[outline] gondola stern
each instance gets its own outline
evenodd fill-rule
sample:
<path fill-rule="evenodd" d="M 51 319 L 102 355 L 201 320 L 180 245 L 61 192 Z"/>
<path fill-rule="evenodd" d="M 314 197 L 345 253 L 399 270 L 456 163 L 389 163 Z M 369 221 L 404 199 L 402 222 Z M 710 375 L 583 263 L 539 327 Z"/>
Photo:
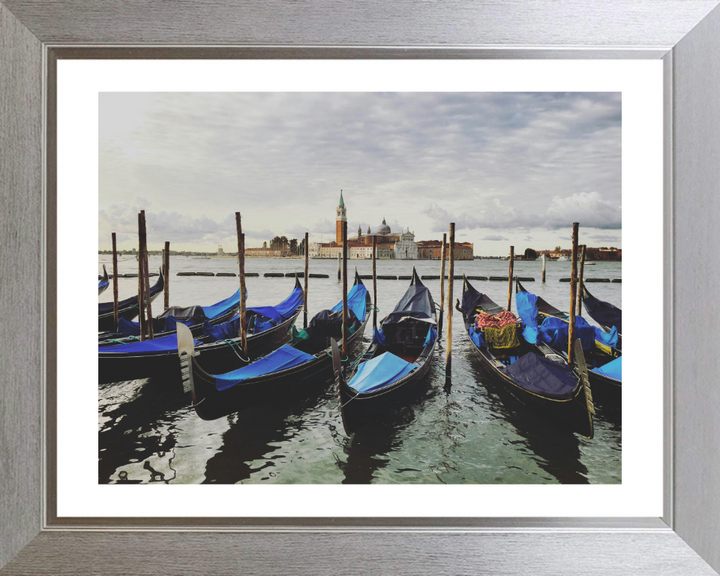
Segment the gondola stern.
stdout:
<path fill-rule="evenodd" d="M 412 272 L 412 276 L 410 285 L 423 285 L 418 274 L 415 266 L 413 266 Z"/>

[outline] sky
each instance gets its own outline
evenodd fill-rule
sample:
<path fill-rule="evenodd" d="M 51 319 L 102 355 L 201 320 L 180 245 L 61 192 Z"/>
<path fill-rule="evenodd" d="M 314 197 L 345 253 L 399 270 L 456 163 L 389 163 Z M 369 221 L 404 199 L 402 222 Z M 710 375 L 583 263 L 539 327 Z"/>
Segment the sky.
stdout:
<path fill-rule="evenodd" d="M 575 93 L 246 93 L 100 93 L 99 115 L 99 249 L 111 249 L 111 233 L 116 231 L 119 249 L 137 248 L 137 213 L 146 211 L 149 250 L 160 249 L 168 240 L 173 250 L 216 251 L 219 244 L 227 251 L 237 251 L 235 212 L 241 212 L 247 247 L 257 247 L 277 236 L 302 239 L 307 231 L 311 242 L 334 240 L 336 211 L 341 189 L 347 211 L 349 236 L 355 235 L 358 228 L 375 230 L 385 218 L 393 232 L 409 229 L 417 240 L 439 240 L 454 221 L 457 241 L 474 243 L 474 255 L 505 256 L 510 250 L 571 248 L 572 222 L 580 223 L 580 243 L 621 248 L 621 94 L 613 92 Z"/>

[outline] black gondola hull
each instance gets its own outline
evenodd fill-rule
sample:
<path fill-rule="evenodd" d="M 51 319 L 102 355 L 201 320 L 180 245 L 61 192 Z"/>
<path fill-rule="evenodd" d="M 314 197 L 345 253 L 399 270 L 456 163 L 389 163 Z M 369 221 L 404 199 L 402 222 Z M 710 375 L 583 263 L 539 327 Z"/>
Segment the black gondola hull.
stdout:
<path fill-rule="evenodd" d="M 497 368 L 493 360 L 481 349 L 472 345 L 486 373 L 491 376 L 494 382 L 502 386 L 514 398 L 521 403 L 528 406 L 558 428 L 577 433 L 586 437 L 593 437 L 592 419 L 589 417 L 585 390 L 580 381 L 569 399 L 553 399 L 533 393 L 519 386 L 509 377 Z"/>
<path fill-rule="evenodd" d="M 353 434 L 385 414 L 392 412 L 409 404 L 427 382 L 427 377 L 431 364 L 431 358 L 435 347 L 434 343 L 427 352 L 423 351 L 424 358 L 417 369 L 387 387 L 374 392 L 364 393 L 358 393 L 343 381 L 338 383 L 338 391 L 343 424 L 347 435 Z"/>
<path fill-rule="evenodd" d="M 177 349 L 158 353 L 132 355 L 100 351 L 99 356 L 99 383 L 105 383 L 150 378 L 171 383 L 180 383 L 180 364 Z M 301 310 L 300 305 L 292 316 L 278 325 L 258 334 L 250 335 L 247 339 L 249 360 L 255 360 L 289 341 L 291 328 L 294 324 Z M 218 373 L 231 371 L 248 363 L 241 358 L 240 339 L 236 338 L 229 342 L 221 341 L 202 346 L 199 350 L 204 362 L 217 368 Z M 112 351 L 112 345 L 107 348 Z"/>
<path fill-rule="evenodd" d="M 138 296 L 124 300 L 124 305 L 119 307 L 118 312 L 119 318 L 123 318 L 127 320 L 132 320 L 137 316 L 139 311 L 138 306 Z M 117 328 L 114 323 L 114 313 L 111 307 L 109 312 L 98 313 L 98 332 L 114 332 Z M 164 279 L 161 273 L 158 280 L 154 285 L 150 287 L 150 298 L 151 302 L 155 300 L 159 294 L 163 292 L 164 288 Z M 102 307 L 108 304 L 101 304 Z"/>
<path fill-rule="evenodd" d="M 193 378 L 195 390 L 195 411 L 202 419 L 211 420 L 237 412 L 270 404 L 289 403 L 300 398 L 306 397 L 315 392 L 321 392 L 333 378 L 333 366 L 332 359 L 327 350 L 323 350 L 315 359 L 308 362 L 281 372 L 251 379 L 221 391 L 217 390 L 211 378 L 200 366 L 211 367 L 215 374 L 230 371 L 217 369 L 216 364 L 206 355 L 202 353 L 192 360 Z M 357 330 L 351 334 L 347 341 L 348 347 L 348 357 L 361 346 L 364 332 L 370 316 L 370 303 L 368 298 L 368 311 L 364 320 Z"/>

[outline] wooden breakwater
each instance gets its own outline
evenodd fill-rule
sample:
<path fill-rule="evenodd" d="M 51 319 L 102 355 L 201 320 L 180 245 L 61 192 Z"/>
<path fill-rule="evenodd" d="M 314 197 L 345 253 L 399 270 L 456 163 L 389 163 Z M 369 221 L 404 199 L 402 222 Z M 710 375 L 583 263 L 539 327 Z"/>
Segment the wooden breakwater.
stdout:
<path fill-rule="evenodd" d="M 622 283 L 622 279 L 595 278 L 583 278 L 583 283 Z M 571 280 L 571 278 L 560 278 L 558 282 L 562 282 L 569 283 Z"/>

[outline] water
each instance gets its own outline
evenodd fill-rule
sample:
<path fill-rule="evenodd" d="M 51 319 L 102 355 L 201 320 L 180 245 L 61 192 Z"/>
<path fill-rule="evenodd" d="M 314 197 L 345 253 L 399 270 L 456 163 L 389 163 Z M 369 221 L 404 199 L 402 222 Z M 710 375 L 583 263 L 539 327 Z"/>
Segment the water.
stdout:
<path fill-rule="evenodd" d="M 549 483 L 621 483 L 621 430 L 619 417 L 597 407 L 593 441 L 563 433 L 525 407 L 519 405 L 485 375 L 463 330 L 461 314 L 453 314 L 452 386 L 445 387 L 445 340 L 436 347 L 433 370 L 410 404 L 351 440 L 345 436 L 333 386 L 292 406 L 246 410 L 214 421 L 202 421 L 189 406 L 189 398 L 178 392 L 174 396 L 148 379 L 99 386 L 99 483 L 423 483 L 430 484 L 489 483 L 522 484 Z M 171 257 L 170 305 L 211 304 L 227 297 L 239 287 L 237 277 L 177 277 L 179 271 L 237 272 L 237 261 L 230 258 Z M 303 271 L 303 259 L 247 259 L 246 272 L 260 272 L 260 278 L 248 278 L 249 305 L 277 304 L 289 294 L 295 282 L 293 278 L 263 278 L 262 273 Z M 558 280 L 570 276 L 570 262 L 547 262 L 547 284 L 540 283 L 542 262 L 515 262 L 515 274 L 536 278 L 524 286 L 560 309 L 569 308 L 569 285 Z M 308 304 L 310 317 L 321 309 L 330 308 L 342 298 L 335 260 L 310 260 L 310 273 L 330 274 L 330 279 L 310 279 Z M 410 275 L 414 263 L 420 275 L 440 275 L 439 261 L 377 261 L 377 274 Z M 507 261 L 476 260 L 455 262 L 455 275 L 507 276 Z M 379 280 L 378 289 L 379 320 L 391 311 L 408 286 L 408 280 Z M 622 283 L 595 283 L 588 286 L 594 296 L 622 307 Z M 507 303 L 507 282 L 473 281 L 475 287 L 503 306 Z M 585 268 L 585 277 L 621 278 L 621 263 L 599 262 Z M 120 299 L 137 293 L 137 279 L 119 279 Z M 137 273 L 135 258 L 121 257 L 119 273 Z M 371 274 L 371 261 L 351 261 L 361 274 Z M 440 280 L 426 280 L 436 301 L 440 299 Z M 159 269 L 160 257 L 150 256 L 150 271 Z M 461 298 L 462 281 L 454 281 L 454 297 Z M 100 298 L 100 302 L 112 300 L 112 285 Z M 111 270 L 110 257 L 102 254 L 99 261 Z M 372 331 L 368 325 L 364 344 L 369 344 Z M 162 307 L 162 295 L 154 302 L 158 309 Z M 366 280 L 367 288 L 372 292 L 372 280 Z M 297 325 L 302 328 L 302 312 Z"/>

